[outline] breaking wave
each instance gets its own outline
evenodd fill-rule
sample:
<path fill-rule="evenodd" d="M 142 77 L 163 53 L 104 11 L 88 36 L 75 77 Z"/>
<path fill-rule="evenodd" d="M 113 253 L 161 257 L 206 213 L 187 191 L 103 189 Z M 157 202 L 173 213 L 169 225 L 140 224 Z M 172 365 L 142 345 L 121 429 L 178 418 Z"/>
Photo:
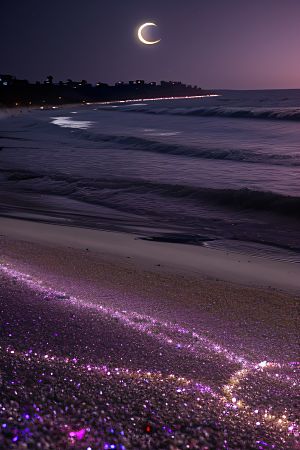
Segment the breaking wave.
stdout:
<path fill-rule="evenodd" d="M 238 189 L 217 189 L 205 187 L 197 187 L 174 184 L 166 184 L 144 180 L 114 178 L 108 179 L 94 179 L 55 174 L 40 175 L 32 172 L 22 171 L 11 173 L 4 171 L 6 178 L 10 183 L 10 188 L 17 191 L 63 196 L 67 196 L 72 199 L 85 202 L 128 211 L 135 208 L 132 199 L 140 196 L 149 195 L 166 200 L 178 199 L 187 200 L 195 205 L 203 206 L 208 205 L 217 208 L 226 208 L 237 211 L 249 210 L 258 211 L 264 211 L 289 216 L 300 217 L 300 197 L 296 197 L 246 188 Z M 138 209 L 142 207 L 139 203 Z"/>
<path fill-rule="evenodd" d="M 89 140 L 95 142 L 108 142 L 121 145 L 126 149 L 175 155 L 187 157 L 200 158 L 219 160 L 227 160 L 240 162 L 255 163 L 271 164 L 287 166 L 300 166 L 300 153 L 294 154 L 285 154 L 265 153 L 243 149 L 217 148 L 214 149 L 164 143 L 157 141 L 133 136 L 129 136 L 100 134 L 87 131 L 83 131 L 79 136 L 82 140 Z"/>
<path fill-rule="evenodd" d="M 273 108 L 251 107 L 227 107 L 223 106 L 188 108 L 152 108 L 139 104 L 135 104 L 133 105 L 121 106 L 116 109 L 123 112 L 142 112 L 150 114 L 166 114 L 173 115 L 196 116 L 214 116 L 236 118 L 269 119 L 300 121 L 300 108 L 296 107 Z M 104 109 L 102 106 L 97 109 Z M 107 109 L 110 107 L 104 107 Z"/>

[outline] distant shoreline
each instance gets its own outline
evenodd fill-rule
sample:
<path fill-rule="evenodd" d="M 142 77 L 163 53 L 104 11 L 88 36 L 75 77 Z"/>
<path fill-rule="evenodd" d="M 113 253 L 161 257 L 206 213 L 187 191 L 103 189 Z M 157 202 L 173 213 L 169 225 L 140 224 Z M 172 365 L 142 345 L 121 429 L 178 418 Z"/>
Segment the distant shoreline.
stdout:
<path fill-rule="evenodd" d="M 193 98 L 210 97 L 219 96 L 219 94 L 203 94 L 205 95 L 193 96 L 166 97 L 148 98 L 128 99 L 116 100 L 91 102 L 77 103 L 54 104 L 32 105 L 14 105 L 10 106 L 0 105 L 0 109 L 5 110 L 13 109 L 13 111 L 18 109 L 21 107 L 28 109 L 47 109 L 56 108 L 62 109 L 66 107 L 73 106 L 97 105 L 102 105 L 116 103 L 138 102 L 145 101 L 173 100 L 182 99 Z"/>
<path fill-rule="evenodd" d="M 85 80 L 77 82 L 70 79 L 66 82 L 52 83 L 53 77 L 49 76 L 43 83 L 30 84 L 27 80 L 19 80 L 15 77 L 10 75 L 0 75 L 0 104 L 7 107 L 44 106 L 49 105 L 72 104 L 77 103 L 81 104 L 89 103 L 144 100 L 158 99 L 198 97 L 209 94 L 209 91 L 203 91 L 200 87 L 183 84 L 179 81 L 161 81 L 159 85 L 156 82 L 146 83 L 142 80 L 130 81 L 127 83 L 120 81 L 111 86 L 105 83 L 99 82 L 94 86 Z"/>

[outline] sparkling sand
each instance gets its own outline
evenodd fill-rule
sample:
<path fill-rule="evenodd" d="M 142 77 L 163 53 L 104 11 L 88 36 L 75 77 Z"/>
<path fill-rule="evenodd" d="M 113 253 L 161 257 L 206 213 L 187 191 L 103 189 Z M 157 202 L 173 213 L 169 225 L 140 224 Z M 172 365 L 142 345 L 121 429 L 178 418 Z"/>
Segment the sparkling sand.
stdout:
<path fill-rule="evenodd" d="M 113 249 L 105 253 L 79 248 L 68 248 L 54 242 L 37 243 L 0 236 L 0 375 L 1 449 L 169 449 L 299 449 L 299 297 L 295 288 L 279 290 L 276 282 L 254 287 L 227 282 L 182 264 L 166 264 L 166 254 L 159 260 L 138 258 L 137 254 Z M 248 259 L 253 266 L 270 268 L 268 260 Z M 236 268 L 243 255 L 235 255 Z M 290 263 L 291 272 L 300 265 Z M 33 234 L 31 241 L 38 240 Z"/>

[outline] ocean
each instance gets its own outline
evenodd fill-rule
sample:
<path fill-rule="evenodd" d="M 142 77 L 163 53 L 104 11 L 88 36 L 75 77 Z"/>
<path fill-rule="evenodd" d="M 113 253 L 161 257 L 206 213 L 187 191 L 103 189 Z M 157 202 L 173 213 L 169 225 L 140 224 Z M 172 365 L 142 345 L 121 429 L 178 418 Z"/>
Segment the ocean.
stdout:
<path fill-rule="evenodd" d="M 54 108 L 16 110 L 1 114 L 0 125 L 0 216 L 65 225 L 125 232 L 139 234 L 145 239 L 198 245 L 265 258 L 300 263 L 300 148 L 300 90 L 262 90 L 258 91 L 217 91 L 218 95 L 194 98 L 135 101 L 106 104 L 76 105 Z"/>

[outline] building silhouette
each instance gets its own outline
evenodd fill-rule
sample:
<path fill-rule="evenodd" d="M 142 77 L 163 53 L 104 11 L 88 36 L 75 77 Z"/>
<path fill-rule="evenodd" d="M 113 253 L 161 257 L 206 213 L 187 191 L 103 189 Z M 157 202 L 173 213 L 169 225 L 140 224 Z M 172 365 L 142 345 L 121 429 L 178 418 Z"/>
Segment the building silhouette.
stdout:
<path fill-rule="evenodd" d="M 41 84 L 38 80 L 35 84 L 31 84 L 26 80 L 20 80 L 11 75 L 0 75 L 0 105 L 9 107 L 18 106 L 35 106 L 60 105 L 70 103 L 82 103 L 105 102 L 157 98 L 182 97 L 200 96 L 205 94 L 201 88 L 187 86 L 179 81 L 161 81 L 159 85 L 154 82 L 147 83 L 143 80 L 130 81 L 127 83 L 120 81 L 111 86 L 103 82 L 99 82 L 94 86 L 85 80 L 79 81 L 74 81 L 69 78 L 66 82 L 60 81 L 54 84 L 52 75 L 47 76 L 46 80 Z"/>

